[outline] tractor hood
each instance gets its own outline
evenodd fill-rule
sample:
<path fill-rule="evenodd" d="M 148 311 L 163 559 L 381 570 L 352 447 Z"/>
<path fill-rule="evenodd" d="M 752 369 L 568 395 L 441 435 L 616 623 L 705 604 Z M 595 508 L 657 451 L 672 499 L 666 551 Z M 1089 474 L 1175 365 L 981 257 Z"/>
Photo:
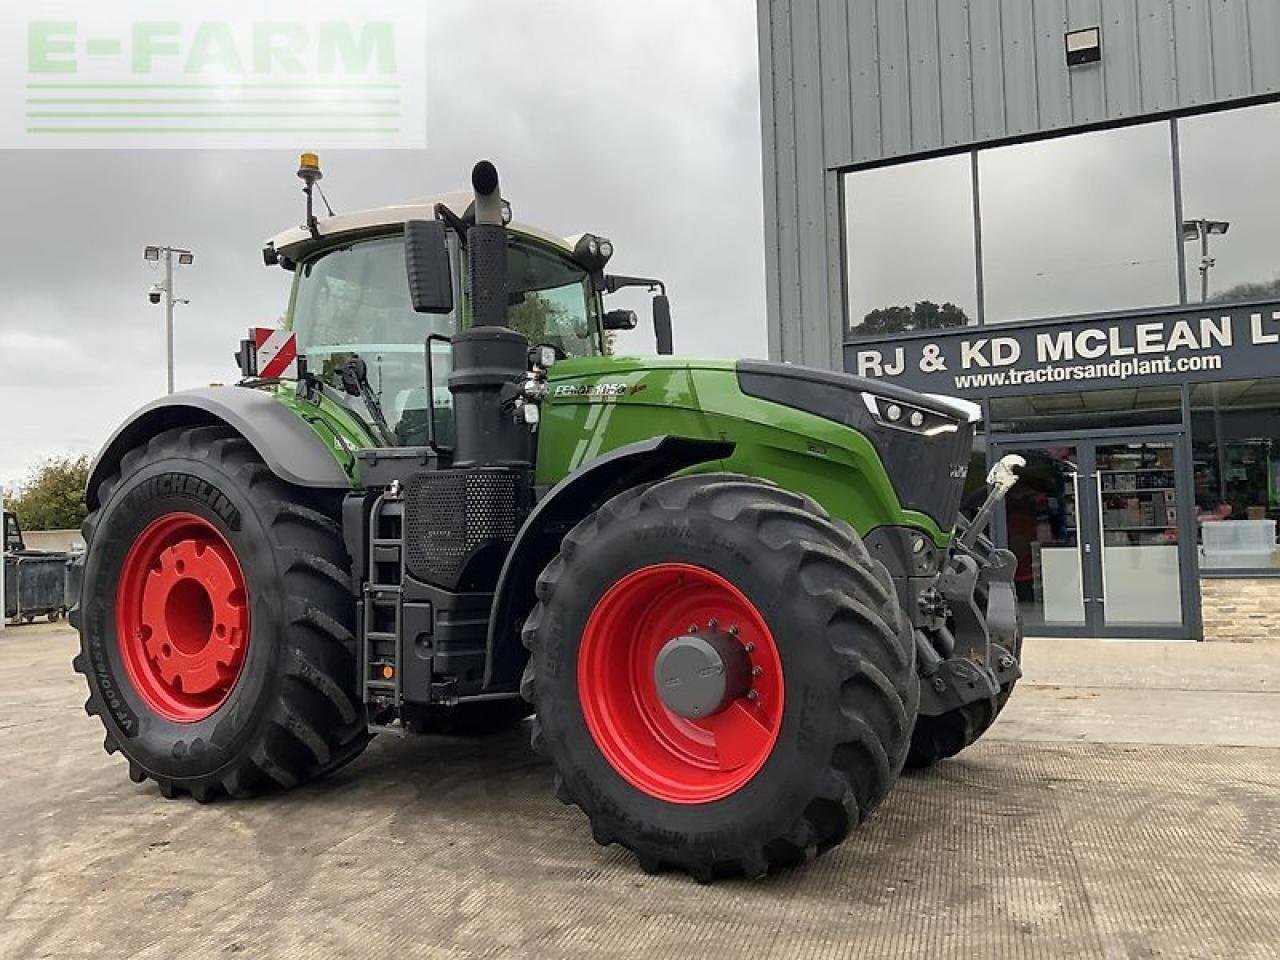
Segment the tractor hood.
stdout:
<path fill-rule="evenodd" d="M 931 516 L 944 530 L 953 525 L 962 499 L 972 451 L 976 417 L 972 408 L 935 396 L 926 395 L 875 380 L 813 368 L 760 361 L 740 361 L 736 367 L 739 387 L 743 394 L 804 411 L 852 428 L 865 436 L 875 448 L 903 507 Z"/>

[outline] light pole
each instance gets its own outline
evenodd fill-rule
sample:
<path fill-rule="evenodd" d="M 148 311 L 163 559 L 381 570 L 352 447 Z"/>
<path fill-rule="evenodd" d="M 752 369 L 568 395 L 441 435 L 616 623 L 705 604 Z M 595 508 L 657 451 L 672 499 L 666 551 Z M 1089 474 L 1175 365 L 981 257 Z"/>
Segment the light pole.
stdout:
<path fill-rule="evenodd" d="M 1182 236 L 1184 243 L 1199 240 L 1201 253 L 1199 269 L 1201 280 L 1201 303 L 1207 302 L 1209 293 L 1209 271 L 1217 262 L 1210 254 L 1209 235 L 1224 235 L 1229 231 L 1230 223 L 1226 221 L 1202 219 L 1193 219 L 1182 222 Z"/>
<path fill-rule="evenodd" d="M 174 294 L 174 280 L 173 259 L 176 254 L 179 265 L 191 265 L 194 261 L 194 254 L 188 250 L 166 246 L 147 246 L 144 250 L 144 260 L 154 263 L 164 260 L 165 277 L 163 283 L 153 284 L 149 293 L 149 299 L 154 304 L 159 304 L 162 300 L 165 304 L 166 358 L 167 374 L 167 392 L 171 395 L 174 391 L 173 327 L 173 307 L 178 304 L 189 304 L 189 300 L 176 298 Z"/>

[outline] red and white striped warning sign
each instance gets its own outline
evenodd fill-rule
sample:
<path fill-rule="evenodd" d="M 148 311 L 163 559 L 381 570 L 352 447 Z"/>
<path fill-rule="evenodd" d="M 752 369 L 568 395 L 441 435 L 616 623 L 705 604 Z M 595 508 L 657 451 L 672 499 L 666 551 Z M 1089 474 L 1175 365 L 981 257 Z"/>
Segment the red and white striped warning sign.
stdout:
<path fill-rule="evenodd" d="M 285 330 L 270 328 L 254 328 L 253 333 L 256 356 L 256 366 L 259 378 L 272 378 L 296 379 L 298 374 L 296 337 L 294 333 Z"/>

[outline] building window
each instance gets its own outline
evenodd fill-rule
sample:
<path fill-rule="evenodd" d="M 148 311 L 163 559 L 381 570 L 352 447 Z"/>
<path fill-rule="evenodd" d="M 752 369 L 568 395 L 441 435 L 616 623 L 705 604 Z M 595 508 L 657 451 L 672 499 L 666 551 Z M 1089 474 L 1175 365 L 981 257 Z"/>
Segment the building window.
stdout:
<path fill-rule="evenodd" d="M 1182 423 L 1181 388 L 1175 385 L 1069 392 L 1028 396 L 994 397 L 990 400 L 990 432 L 998 434 L 1042 433 L 1072 431 L 1086 431 L 1105 428 L 1135 428 Z"/>
<path fill-rule="evenodd" d="M 985 150 L 979 153 L 984 290 L 984 322 L 993 323 L 1177 304 L 1179 300 L 1177 257 L 1180 232 L 1174 220 L 1172 157 L 1169 124 L 1162 122 Z"/>
<path fill-rule="evenodd" d="M 943 329 L 977 322 L 976 270 L 971 157 L 965 154 L 852 173 L 844 176 L 850 333 L 856 337 L 876 337 L 917 330 Z"/>
<path fill-rule="evenodd" d="M 1280 299 L 1280 187 L 1276 186 L 1280 163 L 1280 102 L 1263 105 L 1197 116 L 1179 120 L 1179 132 L 1184 221 L 1229 225 L 1225 232 L 1208 234 L 1210 263 L 1202 265 L 1203 253 L 1199 236 L 1189 229 L 1186 240 L 1188 300 L 1199 303 L 1203 296 L 1206 279 L 1209 301 Z"/>
<path fill-rule="evenodd" d="M 1191 424 L 1196 514 L 1202 551 L 1201 570 L 1269 570 L 1278 568 L 1276 548 L 1276 522 L 1280 517 L 1280 378 L 1201 384 L 1191 387 Z"/>

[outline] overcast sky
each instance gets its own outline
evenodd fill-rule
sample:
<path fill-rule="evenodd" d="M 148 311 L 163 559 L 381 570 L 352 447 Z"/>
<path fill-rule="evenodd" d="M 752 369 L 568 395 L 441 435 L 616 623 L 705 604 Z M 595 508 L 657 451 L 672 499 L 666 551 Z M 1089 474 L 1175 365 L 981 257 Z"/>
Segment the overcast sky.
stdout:
<path fill-rule="evenodd" d="M 589 230 L 616 240 L 615 270 L 663 277 L 671 283 L 678 353 L 763 356 L 766 351 L 759 102 L 754 0 L 429 0 L 428 150 L 330 152 L 323 156 L 326 192 L 338 212 L 388 204 L 465 185 L 475 159 L 495 159 L 518 218 L 564 235 Z M 163 312 L 145 299 L 155 275 L 141 257 L 146 243 L 190 246 L 197 264 L 178 273 L 177 293 L 193 302 L 177 311 L 176 374 L 179 389 L 236 379 L 232 354 L 248 326 L 276 324 L 284 308 L 290 274 L 261 265 L 263 240 L 301 220 L 302 206 L 295 170 L 300 143 L 291 151 L 0 151 L 0 484 L 13 484 L 44 456 L 95 452 L 119 421 L 164 390 Z M 623 342 L 651 353 L 651 337 L 644 323 Z M 615 301 L 648 314 L 647 296 Z"/>

